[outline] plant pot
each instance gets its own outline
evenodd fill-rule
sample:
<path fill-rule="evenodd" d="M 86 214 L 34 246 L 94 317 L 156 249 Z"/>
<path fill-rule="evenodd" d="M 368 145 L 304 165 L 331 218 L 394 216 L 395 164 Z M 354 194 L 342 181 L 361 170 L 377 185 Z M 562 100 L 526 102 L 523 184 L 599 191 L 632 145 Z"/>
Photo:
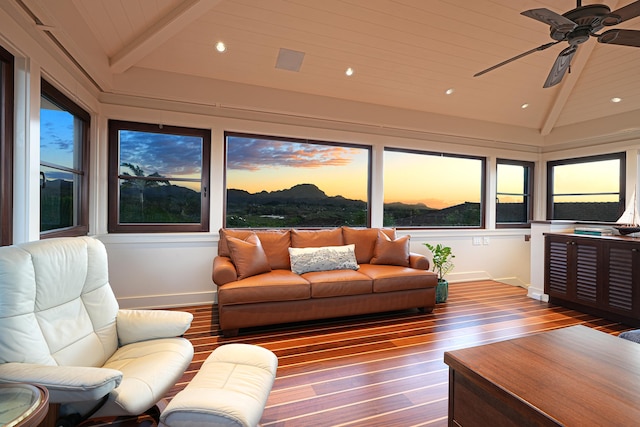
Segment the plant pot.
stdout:
<path fill-rule="evenodd" d="M 441 279 L 440 281 L 439 279 L 436 289 L 436 303 L 441 303 L 446 302 L 448 295 L 448 281 L 443 279 Z"/>

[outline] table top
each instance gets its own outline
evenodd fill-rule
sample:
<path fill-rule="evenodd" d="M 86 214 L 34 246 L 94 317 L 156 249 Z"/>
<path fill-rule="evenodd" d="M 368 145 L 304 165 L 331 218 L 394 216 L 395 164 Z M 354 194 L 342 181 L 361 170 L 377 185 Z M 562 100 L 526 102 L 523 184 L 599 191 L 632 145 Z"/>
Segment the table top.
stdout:
<path fill-rule="evenodd" d="M 635 343 L 585 326 L 574 326 L 514 339 L 453 351 L 445 352 L 444 361 L 454 370 L 473 379 L 490 382 L 524 404 L 564 425 L 637 425 L 640 421 L 640 344 Z"/>
<path fill-rule="evenodd" d="M 19 384 L 0 384 L 0 423 L 3 427 L 24 426 L 35 426 L 39 424 L 45 416 L 48 408 L 48 392 L 45 388 L 28 384 Z"/>

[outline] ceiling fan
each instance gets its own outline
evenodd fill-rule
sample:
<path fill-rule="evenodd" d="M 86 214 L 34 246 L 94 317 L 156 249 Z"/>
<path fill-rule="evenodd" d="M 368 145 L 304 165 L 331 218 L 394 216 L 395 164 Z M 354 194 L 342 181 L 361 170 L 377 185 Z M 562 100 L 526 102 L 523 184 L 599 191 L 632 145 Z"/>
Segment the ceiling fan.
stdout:
<path fill-rule="evenodd" d="M 624 29 L 611 29 L 599 34 L 595 34 L 606 26 L 613 26 L 636 17 L 640 15 L 640 0 L 638 0 L 612 12 L 608 6 L 600 4 L 581 6 L 581 0 L 577 0 L 577 7 L 561 15 L 546 8 L 533 9 L 521 12 L 521 14 L 549 25 L 551 37 L 554 41 L 537 47 L 500 63 L 475 74 L 474 77 L 479 76 L 530 54 L 541 51 L 561 42 L 567 41 L 570 45 L 559 53 L 543 86 L 547 88 L 558 84 L 569 69 L 571 61 L 579 46 L 591 37 L 596 37 L 599 43 L 640 47 L 640 31 Z"/>

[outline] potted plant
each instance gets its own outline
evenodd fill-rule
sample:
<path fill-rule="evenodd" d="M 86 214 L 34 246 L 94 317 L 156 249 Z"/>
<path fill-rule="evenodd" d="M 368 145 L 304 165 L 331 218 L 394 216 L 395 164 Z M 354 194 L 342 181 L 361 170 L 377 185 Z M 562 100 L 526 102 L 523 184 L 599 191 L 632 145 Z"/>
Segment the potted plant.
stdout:
<path fill-rule="evenodd" d="M 442 245 L 443 244 L 432 245 L 428 243 L 423 244 L 432 252 L 432 271 L 437 272 L 438 282 L 436 290 L 436 303 L 445 302 L 448 296 L 448 281 L 444 279 L 444 276 L 454 268 L 454 265 L 450 259 L 455 258 L 450 247 Z"/>

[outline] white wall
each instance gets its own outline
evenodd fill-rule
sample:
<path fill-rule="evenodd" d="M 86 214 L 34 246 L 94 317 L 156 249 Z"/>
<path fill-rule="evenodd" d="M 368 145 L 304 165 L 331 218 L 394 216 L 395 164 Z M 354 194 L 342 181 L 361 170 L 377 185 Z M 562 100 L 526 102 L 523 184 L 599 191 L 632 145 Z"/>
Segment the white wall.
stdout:
<path fill-rule="evenodd" d="M 110 258 L 111 284 L 121 303 L 128 307 L 151 307 L 188 305 L 215 301 L 214 286 L 211 280 L 211 263 L 217 247 L 218 229 L 223 225 L 224 165 L 224 131 L 230 131 L 272 135 L 369 145 L 373 147 L 374 167 L 372 182 L 372 226 L 382 226 L 382 210 L 383 192 L 381 174 L 383 147 L 388 146 L 429 150 L 440 150 L 453 153 L 488 156 L 488 175 L 494 181 L 496 158 L 502 157 L 533 161 L 538 158 L 538 154 L 464 145 L 460 142 L 454 144 L 366 133 L 354 126 L 355 130 L 315 127 L 306 122 L 300 125 L 274 122 L 272 115 L 257 121 L 255 113 L 251 120 L 215 116 L 205 109 L 191 108 L 191 112 L 168 111 L 173 106 L 177 111 L 185 106 L 165 103 L 160 111 L 155 102 L 138 98 L 135 106 L 114 104 L 110 97 L 110 103 L 102 105 L 100 140 L 101 163 L 106 163 L 107 118 L 212 129 L 211 192 L 211 206 L 210 234 L 187 233 L 183 234 L 144 235 L 106 234 L 106 215 L 97 220 L 97 236 L 106 243 Z M 524 239 L 529 233 L 529 229 L 497 229 L 491 227 L 484 230 L 404 230 L 398 234 L 411 234 L 412 251 L 430 255 L 423 242 L 446 244 L 452 247 L 456 256 L 454 269 L 447 278 L 452 282 L 473 280 L 492 279 L 519 286 L 527 287 L 529 280 L 530 243 Z M 98 172 L 99 194 L 98 210 L 103 213 L 107 210 L 106 165 Z M 490 203 L 487 209 L 491 218 L 494 206 Z M 480 244 L 474 244 L 474 238 L 480 239 Z M 177 281 L 176 274 L 186 279 Z M 490 193 L 488 199 L 495 200 Z"/>
<path fill-rule="evenodd" d="M 436 151 L 487 157 L 488 201 L 486 208 L 488 227 L 484 230 L 412 230 L 399 232 L 412 235 L 412 251 L 428 254 L 424 242 L 445 244 L 454 248 L 456 268 L 447 276 L 452 281 L 491 279 L 526 287 L 532 275 L 531 243 L 526 240 L 529 229 L 496 229 L 493 223 L 495 167 L 497 157 L 537 162 L 535 219 L 544 219 L 544 161 L 559 157 L 572 157 L 624 149 L 636 157 L 628 161 L 628 182 L 637 182 L 639 141 L 617 135 L 615 139 L 605 136 L 600 146 L 597 139 L 589 138 L 589 148 L 577 150 L 571 129 L 563 129 L 545 139 L 534 130 L 474 121 L 275 90 L 193 78 L 167 73 L 150 73 L 134 68 L 126 73 L 114 76 L 113 87 L 102 93 L 66 59 L 54 56 L 55 50 L 48 49 L 41 32 L 31 26 L 19 26 L 6 11 L 0 8 L 0 44 L 14 54 L 19 68 L 16 83 L 16 160 L 14 209 L 16 242 L 38 239 L 39 83 L 41 74 L 92 114 L 90 233 L 104 242 L 109 252 L 111 284 L 122 306 L 131 308 L 191 305 L 215 301 L 215 288 L 211 280 L 211 262 L 216 253 L 218 230 L 223 225 L 224 175 L 224 130 L 370 145 L 373 149 L 372 202 L 372 226 L 382 226 L 382 151 L 385 146 Z M 107 119 L 116 119 L 212 129 L 211 192 L 210 233 L 161 234 L 107 234 Z M 545 145 L 545 140 L 553 141 L 557 149 Z M 406 185 L 421 185 L 417 181 Z"/>

